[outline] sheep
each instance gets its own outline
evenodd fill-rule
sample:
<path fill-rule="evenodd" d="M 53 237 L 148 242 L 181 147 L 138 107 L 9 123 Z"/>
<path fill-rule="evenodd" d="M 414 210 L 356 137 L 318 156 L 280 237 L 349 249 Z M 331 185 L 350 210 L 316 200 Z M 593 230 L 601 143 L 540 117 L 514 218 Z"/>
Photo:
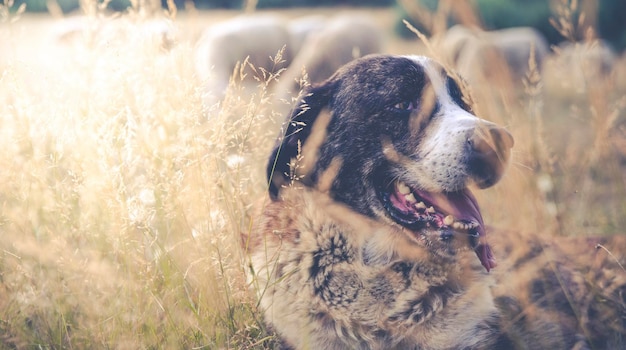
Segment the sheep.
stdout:
<path fill-rule="evenodd" d="M 601 83 L 606 79 L 610 77 L 614 70 L 617 55 L 613 49 L 605 41 L 599 40 L 592 40 L 584 42 L 565 42 L 554 48 L 554 53 L 548 56 L 543 74 L 546 82 L 546 87 L 549 92 L 563 94 L 569 93 L 578 94 L 584 93 L 590 85 Z"/>
<path fill-rule="evenodd" d="M 548 52 L 548 45 L 544 37 L 535 29 L 528 27 L 519 27 L 485 32 L 475 31 L 461 25 L 456 25 L 448 30 L 438 45 L 446 60 L 453 65 L 456 70 L 470 82 L 480 82 L 483 78 L 498 83 L 521 82 L 528 72 L 531 53 L 531 46 L 534 51 L 534 56 L 537 67 L 540 71 L 542 63 Z"/>
<path fill-rule="evenodd" d="M 455 67 L 456 67 L 460 59 L 461 54 L 463 53 L 467 44 L 474 41 L 475 37 L 470 29 L 462 25 L 455 25 L 447 30 L 444 35 L 435 36 L 433 39 L 437 45 L 438 51 L 443 57 L 439 57 L 442 61 Z"/>
<path fill-rule="evenodd" d="M 290 47 L 291 53 L 295 56 L 301 49 L 307 38 L 313 33 L 319 32 L 324 26 L 327 21 L 327 17 L 322 15 L 310 15 L 292 19 L 288 22 L 287 27 L 290 37 Z"/>
<path fill-rule="evenodd" d="M 374 20 L 366 16 L 342 15 L 330 19 L 318 32 L 311 33 L 302 44 L 302 49 L 297 53 L 288 69 L 280 76 L 279 83 L 275 86 L 276 95 L 279 100 L 288 100 L 288 97 L 297 95 L 301 88 L 299 82 L 304 70 L 307 74 L 309 84 L 318 83 L 331 76 L 338 68 L 354 59 L 368 54 L 381 52 L 384 42 L 384 36 L 381 29 L 376 25 Z"/>
<path fill-rule="evenodd" d="M 261 68 L 271 72 L 275 72 L 286 67 L 291 58 L 290 37 L 285 21 L 281 18 L 273 15 L 242 15 L 213 25 L 205 29 L 196 45 L 195 60 L 196 72 L 204 87 L 205 102 L 213 102 L 221 100 L 224 96 L 234 69 L 238 62 L 243 62 L 247 57 L 249 62 L 257 71 Z M 276 64 L 272 59 L 284 48 L 282 55 L 284 62 Z M 256 73 L 248 71 L 248 76 L 252 76 Z"/>
<path fill-rule="evenodd" d="M 72 16 L 56 21 L 52 31 L 54 40 L 59 44 L 68 45 L 108 46 L 112 43 L 122 43 L 132 39 L 154 48 L 166 52 L 177 46 L 179 34 L 178 29 L 170 19 L 156 16 L 149 18 L 138 18 L 133 20 L 122 18 L 93 18 L 85 16 Z"/>

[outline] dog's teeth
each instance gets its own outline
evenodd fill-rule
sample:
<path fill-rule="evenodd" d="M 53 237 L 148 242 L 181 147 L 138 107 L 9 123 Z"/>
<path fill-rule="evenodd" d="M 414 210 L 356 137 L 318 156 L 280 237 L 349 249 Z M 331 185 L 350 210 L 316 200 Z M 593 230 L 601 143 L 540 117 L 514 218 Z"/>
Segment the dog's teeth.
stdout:
<path fill-rule="evenodd" d="M 463 229 L 467 230 L 475 228 L 479 226 L 479 224 L 475 222 L 455 222 L 456 225 L 456 223 L 461 224 Z"/>
<path fill-rule="evenodd" d="M 454 229 L 461 230 L 470 230 L 475 228 L 479 226 L 479 224 L 475 222 L 468 222 L 456 221 L 451 224 L 451 225 Z M 444 219 L 445 220 L 448 218 Z"/>
<path fill-rule="evenodd" d="M 443 221 L 444 225 L 449 226 L 453 224 L 454 222 L 454 217 L 451 215 L 449 215 L 445 217 Z"/>
<path fill-rule="evenodd" d="M 397 188 L 400 193 L 404 195 L 411 193 L 411 191 L 410 189 L 405 183 L 401 182 L 397 182 Z"/>
<path fill-rule="evenodd" d="M 459 222 L 454 222 L 452 226 L 455 229 L 461 230 L 465 230 L 469 229 L 469 225 L 465 224 L 467 223 Z"/>
<path fill-rule="evenodd" d="M 404 199 L 410 203 L 416 203 L 417 201 L 415 197 L 412 193 L 408 193 L 410 194 L 405 194 Z"/>
<path fill-rule="evenodd" d="M 426 209 L 426 205 L 422 202 L 420 202 L 416 204 L 416 208 L 419 209 Z"/>
<path fill-rule="evenodd" d="M 432 206 L 428 208 L 427 211 L 429 213 L 435 213 L 435 211 L 434 206 L 433 208 Z"/>

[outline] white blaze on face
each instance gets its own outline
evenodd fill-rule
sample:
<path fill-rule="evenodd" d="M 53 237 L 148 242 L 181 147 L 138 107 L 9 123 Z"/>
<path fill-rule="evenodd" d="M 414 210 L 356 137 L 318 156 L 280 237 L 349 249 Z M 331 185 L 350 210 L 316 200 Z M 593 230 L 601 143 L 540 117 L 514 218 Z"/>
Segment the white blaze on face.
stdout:
<path fill-rule="evenodd" d="M 452 192 L 466 187 L 469 177 L 469 172 L 467 168 L 467 159 L 470 149 L 468 141 L 477 128 L 488 123 L 466 111 L 453 100 L 447 89 L 446 79 L 447 75 L 440 65 L 425 57 L 408 56 L 423 68 L 429 80 L 436 97 L 439 108 L 435 116 L 425 127 L 419 147 L 411 157 L 419 161 L 406 164 L 408 173 L 414 174 L 411 178 L 419 180 L 420 189 L 432 192 Z"/>

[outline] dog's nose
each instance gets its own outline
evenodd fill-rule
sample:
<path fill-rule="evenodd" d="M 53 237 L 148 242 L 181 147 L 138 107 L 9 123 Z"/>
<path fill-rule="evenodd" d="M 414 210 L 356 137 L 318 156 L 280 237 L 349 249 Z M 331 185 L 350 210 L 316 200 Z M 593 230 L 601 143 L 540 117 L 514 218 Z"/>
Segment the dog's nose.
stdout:
<path fill-rule="evenodd" d="M 477 127 L 467 141 L 470 152 L 469 168 L 473 179 L 480 188 L 486 188 L 491 186 L 498 182 L 502 176 L 505 170 L 510 157 L 510 151 L 514 144 L 514 138 L 508 131 L 494 124 L 489 123 Z"/>

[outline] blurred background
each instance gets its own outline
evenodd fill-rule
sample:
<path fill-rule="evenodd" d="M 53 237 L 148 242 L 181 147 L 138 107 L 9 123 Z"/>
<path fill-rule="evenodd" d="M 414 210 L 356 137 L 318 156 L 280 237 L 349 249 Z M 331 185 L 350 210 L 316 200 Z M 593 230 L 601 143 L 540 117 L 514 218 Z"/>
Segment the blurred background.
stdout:
<path fill-rule="evenodd" d="M 343 6 L 360 7 L 394 7 L 398 14 L 398 19 L 409 17 L 414 25 L 428 34 L 433 34 L 432 22 L 418 13 L 424 10 L 436 13 L 440 1 L 436 0 L 199 0 L 193 1 L 173 0 L 168 6 L 168 0 L 135 0 L 135 2 L 149 2 L 149 6 L 166 8 L 174 4 L 178 10 L 193 9 L 203 10 L 216 9 L 248 10 L 253 9 L 278 9 L 283 8 Z M 564 39 L 550 23 L 549 19 L 560 1 L 550 0 L 473 0 L 471 1 L 460 1 L 451 7 L 446 23 L 450 26 L 462 22 L 463 13 L 470 7 L 475 10 L 476 20 L 482 24 L 484 29 L 499 29 L 522 26 L 527 26 L 535 28 L 544 35 L 551 45 Z M 578 0 L 579 4 L 571 15 L 578 17 L 579 13 L 584 13 L 584 24 L 597 28 L 597 35 L 612 45 L 614 49 L 620 51 L 626 48 L 626 21 L 623 20 L 626 15 L 626 2 L 622 0 Z M 56 15 L 73 13 L 81 8 L 80 0 L 15 0 L 13 9 L 16 10 L 21 4 L 26 4 L 26 11 L 38 13 L 51 12 Z M 124 11 L 137 4 L 130 0 L 104 0 L 105 7 L 112 11 Z M 406 28 L 402 22 L 398 20 L 396 29 L 399 34 L 408 37 L 415 37 Z M 581 40 L 584 33 L 577 33 Z"/>

